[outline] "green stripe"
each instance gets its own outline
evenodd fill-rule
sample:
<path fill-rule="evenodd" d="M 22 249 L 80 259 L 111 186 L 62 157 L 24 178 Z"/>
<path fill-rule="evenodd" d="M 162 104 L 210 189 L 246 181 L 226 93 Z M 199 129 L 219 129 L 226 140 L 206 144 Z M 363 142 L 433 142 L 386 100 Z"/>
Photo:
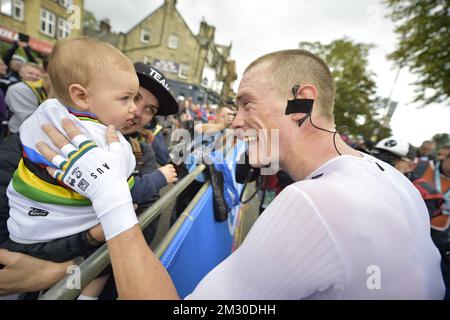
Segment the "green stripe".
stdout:
<path fill-rule="evenodd" d="M 59 169 L 61 169 L 66 165 L 67 161 L 64 161 L 60 164 Z"/>
<path fill-rule="evenodd" d="M 78 116 L 77 117 L 78 119 L 82 121 L 88 121 L 96 123 L 101 123 L 98 120 L 86 117 Z"/>
<path fill-rule="evenodd" d="M 58 197 L 42 191 L 26 183 L 20 179 L 16 169 L 12 180 L 13 186 L 16 191 L 24 196 L 29 199 L 43 203 L 47 203 L 52 204 L 68 206 L 89 206 L 93 203 L 88 199 L 84 199 L 82 200 L 66 198 Z"/>
<path fill-rule="evenodd" d="M 87 147 L 86 149 L 81 152 L 76 156 L 68 160 L 69 164 L 67 168 L 66 167 L 65 172 L 62 178 L 62 180 L 63 182 L 68 172 L 70 172 L 71 169 L 75 162 L 87 152 L 92 149 L 98 147 L 94 144 L 91 144 L 93 145 Z"/>
<path fill-rule="evenodd" d="M 128 185 L 130 190 L 134 187 L 135 183 L 135 179 L 134 176 L 132 176 L 128 179 L 127 183 L 128 181 Z"/>
<path fill-rule="evenodd" d="M 90 139 L 88 140 L 87 140 L 81 143 L 78 147 L 78 149 L 80 149 L 87 144 L 91 143 L 95 145 L 95 142 Z"/>
<path fill-rule="evenodd" d="M 73 155 L 77 153 L 79 149 L 80 149 L 84 146 L 91 143 L 94 144 L 95 144 L 92 140 L 88 139 L 90 140 L 87 140 L 83 142 L 79 145 L 78 149 L 74 150 L 67 155 L 67 158 L 70 159 Z M 63 163 L 66 164 L 66 162 Z"/>

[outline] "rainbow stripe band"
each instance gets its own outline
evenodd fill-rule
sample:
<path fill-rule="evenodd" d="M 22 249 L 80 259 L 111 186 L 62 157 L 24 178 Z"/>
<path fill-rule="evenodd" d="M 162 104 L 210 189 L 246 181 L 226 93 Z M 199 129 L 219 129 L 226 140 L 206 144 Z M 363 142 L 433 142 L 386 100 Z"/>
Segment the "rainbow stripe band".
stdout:
<path fill-rule="evenodd" d="M 79 120 L 84 121 L 89 121 L 97 123 L 100 123 L 100 121 L 98 121 L 95 115 L 91 113 L 88 112 L 84 112 L 80 111 L 67 107 L 67 111 L 71 114 L 78 118 Z"/>
<path fill-rule="evenodd" d="M 51 184 L 44 181 L 35 175 L 24 165 L 23 160 L 21 160 L 18 167 L 13 176 L 12 182 L 15 190 L 27 198 L 38 202 L 58 205 L 73 206 L 89 206 L 92 204 L 90 200 L 68 188 Z M 133 188 L 135 181 L 133 176 L 128 179 L 128 184 L 131 190 Z"/>

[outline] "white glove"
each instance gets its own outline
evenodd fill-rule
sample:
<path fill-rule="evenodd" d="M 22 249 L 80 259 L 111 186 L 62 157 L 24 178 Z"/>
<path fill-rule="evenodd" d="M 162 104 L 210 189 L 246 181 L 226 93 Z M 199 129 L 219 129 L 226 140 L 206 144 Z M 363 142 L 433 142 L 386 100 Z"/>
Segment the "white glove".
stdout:
<path fill-rule="evenodd" d="M 48 171 L 61 183 L 91 200 L 94 209 L 103 228 L 106 240 L 110 239 L 127 230 L 138 223 L 127 181 L 126 164 L 123 148 L 120 142 L 113 142 L 109 144 L 109 150 L 105 150 L 96 146 L 94 142 L 81 134 L 74 137 L 71 143 L 65 145 L 60 149 L 64 157 L 58 154 L 54 155 L 51 161 L 59 170 Z"/>

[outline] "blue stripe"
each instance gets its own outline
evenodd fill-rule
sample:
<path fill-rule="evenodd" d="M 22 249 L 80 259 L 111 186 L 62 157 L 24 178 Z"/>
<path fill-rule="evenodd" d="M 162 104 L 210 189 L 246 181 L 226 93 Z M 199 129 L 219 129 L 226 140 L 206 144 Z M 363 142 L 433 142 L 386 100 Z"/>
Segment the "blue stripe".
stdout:
<path fill-rule="evenodd" d="M 92 117 L 97 118 L 95 114 L 88 112 L 84 112 L 77 110 L 71 108 L 66 106 L 66 108 L 70 111 L 68 112 L 75 113 L 76 113 L 83 116 Z"/>
<path fill-rule="evenodd" d="M 37 152 L 35 150 L 23 145 L 23 148 L 26 154 L 28 159 L 37 164 L 41 164 L 49 166 L 54 168 L 58 168 L 50 162 Z"/>

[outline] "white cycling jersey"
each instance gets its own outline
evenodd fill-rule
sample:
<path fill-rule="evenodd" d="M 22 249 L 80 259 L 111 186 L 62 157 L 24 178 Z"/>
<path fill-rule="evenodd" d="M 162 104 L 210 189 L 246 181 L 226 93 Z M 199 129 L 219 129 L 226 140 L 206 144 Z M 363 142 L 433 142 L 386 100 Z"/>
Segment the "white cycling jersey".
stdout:
<path fill-rule="evenodd" d="M 362 157 L 342 156 L 332 159 L 313 172 L 306 180 L 295 183 L 284 190 L 270 205 L 258 219 L 240 248 L 214 269 L 200 282 L 188 299 L 442 299 L 445 292 L 440 266 L 441 257 L 430 237 L 430 222 L 426 207 L 419 193 L 405 177 L 391 166 L 368 155 Z"/>
<path fill-rule="evenodd" d="M 54 181 L 40 177 L 33 171 L 37 167 L 30 167 L 30 162 L 43 166 L 54 166 L 42 156 L 36 149 L 36 142 L 43 141 L 55 150 L 59 150 L 42 130 L 41 126 L 47 123 L 51 124 L 64 134 L 61 123 L 63 118 L 67 118 L 73 121 L 85 136 L 93 140 L 100 148 L 107 149 L 106 134 L 107 127 L 96 120 L 95 116 L 89 113 L 85 113 L 68 108 L 55 99 L 50 99 L 42 103 L 39 107 L 20 127 L 20 137 L 24 150 L 24 157 L 21 161 L 7 190 L 10 207 L 10 217 L 7 223 L 11 240 L 20 243 L 29 244 L 49 241 L 79 233 L 91 228 L 99 223 L 90 201 L 81 195 L 64 186 L 60 185 Z M 135 168 L 135 158 L 131 147 L 122 134 L 118 133 L 124 154 L 127 176 L 131 176 Z M 114 184 L 103 186 L 107 188 L 114 188 Z"/>

